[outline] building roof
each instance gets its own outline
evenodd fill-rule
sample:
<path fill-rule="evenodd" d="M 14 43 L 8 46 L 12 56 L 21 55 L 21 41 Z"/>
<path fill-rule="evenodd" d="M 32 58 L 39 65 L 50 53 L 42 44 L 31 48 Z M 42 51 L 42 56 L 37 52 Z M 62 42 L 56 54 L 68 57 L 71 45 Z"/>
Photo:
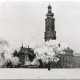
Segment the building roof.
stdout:
<path fill-rule="evenodd" d="M 64 51 L 74 51 L 68 47 L 63 50 Z"/>
<path fill-rule="evenodd" d="M 72 55 L 79 57 L 80 57 L 80 53 L 75 53 Z"/>

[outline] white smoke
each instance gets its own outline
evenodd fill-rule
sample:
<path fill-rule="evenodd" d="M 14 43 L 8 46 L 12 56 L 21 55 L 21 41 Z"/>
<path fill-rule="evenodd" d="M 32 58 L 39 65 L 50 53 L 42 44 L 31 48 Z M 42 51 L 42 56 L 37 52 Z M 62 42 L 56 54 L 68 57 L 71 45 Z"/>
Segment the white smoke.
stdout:
<path fill-rule="evenodd" d="M 54 61 L 55 62 L 59 61 L 59 57 L 55 57 L 58 56 L 56 55 L 63 54 L 63 48 L 64 50 L 67 46 L 66 45 L 62 43 L 60 45 L 59 41 L 55 40 L 50 40 L 46 42 L 41 43 L 43 44 L 37 45 L 35 46 L 34 51 L 36 55 L 37 58 L 42 60 L 42 61 L 47 63 L 49 60 L 50 58 L 50 61 Z"/>
<path fill-rule="evenodd" d="M 49 41 L 38 43 L 37 41 L 36 45 L 35 43 L 33 48 L 34 50 L 34 54 L 35 52 L 36 56 L 33 61 L 25 61 L 25 65 L 35 65 L 39 66 L 40 65 L 39 60 L 39 59 L 43 60 L 41 61 L 44 62 L 48 63 L 49 60 L 52 61 L 56 62 L 59 61 L 59 57 L 57 57 L 57 55 L 62 54 L 64 54 L 63 50 L 68 47 L 67 45 L 59 42 L 60 41 L 54 40 L 49 40 Z M 6 66 L 7 63 L 11 62 L 13 67 L 14 66 L 15 66 L 19 64 L 19 58 L 18 57 L 14 57 L 12 54 L 13 52 L 10 47 L 7 41 L 3 40 L 0 40 L 0 67 Z"/>
<path fill-rule="evenodd" d="M 19 59 L 17 57 L 13 57 L 12 54 L 13 53 L 10 47 L 8 42 L 5 40 L 0 39 L 0 67 L 1 67 L 5 66 L 6 68 L 6 64 L 9 62 L 13 63 L 11 64 L 13 65 L 17 65 L 19 63 Z"/>
<path fill-rule="evenodd" d="M 25 65 L 32 65 L 39 66 L 40 64 L 38 58 L 35 58 L 31 63 L 31 61 L 27 61 L 26 60 Z"/>

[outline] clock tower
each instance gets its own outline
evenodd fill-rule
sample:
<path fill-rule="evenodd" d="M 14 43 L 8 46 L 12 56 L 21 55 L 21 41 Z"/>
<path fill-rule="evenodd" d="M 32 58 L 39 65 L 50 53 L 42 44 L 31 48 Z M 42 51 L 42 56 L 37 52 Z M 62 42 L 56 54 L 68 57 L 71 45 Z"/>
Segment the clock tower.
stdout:
<path fill-rule="evenodd" d="M 52 8 L 49 3 L 48 9 L 48 13 L 46 15 L 47 18 L 45 20 L 45 32 L 44 37 L 45 41 L 54 40 L 56 40 L 56 36 L 55 25 L 55 18 L 53 18 L 54 14 L 52 12 Z"/>

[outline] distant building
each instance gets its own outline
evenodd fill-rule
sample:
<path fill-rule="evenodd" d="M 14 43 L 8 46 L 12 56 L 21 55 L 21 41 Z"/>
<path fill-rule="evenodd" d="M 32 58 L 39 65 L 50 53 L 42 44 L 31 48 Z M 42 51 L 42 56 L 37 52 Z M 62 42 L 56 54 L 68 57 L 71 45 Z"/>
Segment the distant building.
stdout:
<path fill-rule="evenodd" d="M 54 40 L 56 39 L 56 35 L 55 26 L 55 18 L 53 18 L 54 14 L 52 12 L 52 8 L 49 4 L 48 9 L 48 13 L 46 14 L 47 18 L 45 20 L 45 35 L 44 33 L 45 36 L 44 37 L 45 41 Z"/>
<path fill-rule="evenodd" d="M 22 47 L 21 47 L 19 52 L 17 53 L 18 52 L 14 52 L 17 54 L 15 54 L 19 59 L 19 63 L 20 61 L 21 65 L 24 65 L 26 61 L 33 61 L 33 60 L 35 57 L 34 51 L 31 47 L 30 49 L 28 45 L 28 48 L 23 47 L 23 44 Z"/>
<path fill-rule="evenodd" d="M 76 68 L 80 68 L 80 54 L 74 54 L 74 66 L 72 67 Z"/>
<path fill-rule="evenodd" d="M 72 50 L 68 47 L 62 51 L 65 53 L 61 54 L 60 55 L 60 62 L 59 60 L 60 64 L 60 67 L 63 68 L 73 68 L 74 63 L 74 59 L 73 50 Z"/>
<path fill-rule="evenodd" d="M 63 68 L 80 68 L 80 56 L 79 55 L 75 56 L 77 55 L 74 55 L 74 51 L 68 47 L 62 51 L 64 51 L 64 54 L 60 54 L 60 60 L 59 63 L 60 61 L 59 65 L 61 65 L 58 67 Z"/>

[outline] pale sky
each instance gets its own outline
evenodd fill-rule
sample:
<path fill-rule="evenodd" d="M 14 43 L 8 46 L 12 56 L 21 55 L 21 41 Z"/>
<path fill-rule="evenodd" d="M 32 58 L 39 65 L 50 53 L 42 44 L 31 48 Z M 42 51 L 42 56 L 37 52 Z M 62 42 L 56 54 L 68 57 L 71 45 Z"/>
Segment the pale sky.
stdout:
<path fill-rule="evenodd" d="M 47 9 L 47 8 L 49 4 L 50 3 L 52 7 L 52 12 L 54 13 L 55 23 L 55 27 L 57 35 L 57 40 L 59 40 L 61 42 L 68 44 L 70 47 L 71 48 L 76 52 L 80 53 L 80 2 L 70 1 L 56 1 L 58 2 L 52 1 L 0 1 L 0 38 L 2 38 L 8 41 L 9 41 L 9 42 L 12 46 L 16 48 L 16 47 L 20 47 L 22 43 L 26 46 L 28 45 L 26 44 L 33 43 L 35 41 L 44 41 L 45 22 L 46 14 L 48 10 Z"/>

